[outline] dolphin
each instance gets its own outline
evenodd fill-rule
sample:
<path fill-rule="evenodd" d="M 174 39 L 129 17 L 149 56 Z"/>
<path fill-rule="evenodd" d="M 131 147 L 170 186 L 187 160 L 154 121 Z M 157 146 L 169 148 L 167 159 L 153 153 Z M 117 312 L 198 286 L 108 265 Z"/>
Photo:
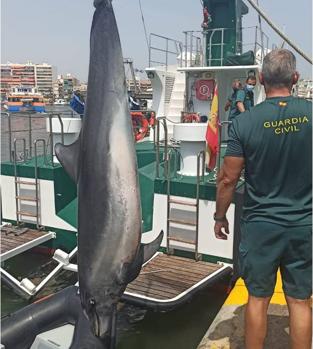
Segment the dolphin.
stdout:
<path fill-rule="evenodd" d="M 122 51 L 118 31 L 111 0 L 96 0 L 94 4 L 96 8 L 93 18 L 90 39 L 90 58 L 86 107 L 81 131 L 77 141 L 68 146 L 56 143 L 55 150 L 56 156 L 66 171 L 77 184 L 78 206 L 78 274 L 81 304 L 90 322 L 94 335 L 109 343 L 112 321 L 116 306 L 128 283 L 137 277 L 143 263 L 152 257 L 159 249 L 163 236 L 163 231 L 151 244 L 141 245 L 142 222 L 136 157 L 133 133 L 128 102 Z"/>

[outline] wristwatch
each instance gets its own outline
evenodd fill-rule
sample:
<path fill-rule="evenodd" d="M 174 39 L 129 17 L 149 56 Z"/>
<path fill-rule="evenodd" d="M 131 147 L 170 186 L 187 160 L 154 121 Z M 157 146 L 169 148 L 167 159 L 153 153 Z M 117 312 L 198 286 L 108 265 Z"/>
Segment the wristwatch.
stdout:
<path fill-rule="evenodd" d="M 227 220 L 226 215 L 225 215 L 222 217 L 218 217 L 217 218 L 216 213 L 214 213 L 214 220 L 217 222 L 223 222 Z"/>

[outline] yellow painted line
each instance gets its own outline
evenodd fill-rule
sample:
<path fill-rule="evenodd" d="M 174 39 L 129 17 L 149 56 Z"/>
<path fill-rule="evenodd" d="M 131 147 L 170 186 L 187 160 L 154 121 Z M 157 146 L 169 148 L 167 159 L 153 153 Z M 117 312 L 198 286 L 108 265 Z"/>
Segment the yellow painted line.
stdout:
<path fill-rule="evenodd" d="M 239 305 L 246 304 L 248 299 L 248 292 L 242 279 L 238 279 L 234 287 L 225 302 L 224 305 Z M 273 296 L 270 303 L 275 304 L 286 305 L 286 302 L 282 288 L 282 282 L 280 272 L 278 272 L 277 276 L 277 280 Z"/>

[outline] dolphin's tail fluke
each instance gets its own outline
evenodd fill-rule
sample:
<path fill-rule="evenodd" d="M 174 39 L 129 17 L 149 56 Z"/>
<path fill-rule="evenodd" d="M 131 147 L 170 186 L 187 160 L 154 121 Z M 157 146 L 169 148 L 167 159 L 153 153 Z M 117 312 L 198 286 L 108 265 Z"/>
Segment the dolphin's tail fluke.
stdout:
<path fill-rule="evenodd" d="M 100 6 L 100 5 L 111 6 L 112 0 L 94 0 L 94 7 L 96 8 Z"/>

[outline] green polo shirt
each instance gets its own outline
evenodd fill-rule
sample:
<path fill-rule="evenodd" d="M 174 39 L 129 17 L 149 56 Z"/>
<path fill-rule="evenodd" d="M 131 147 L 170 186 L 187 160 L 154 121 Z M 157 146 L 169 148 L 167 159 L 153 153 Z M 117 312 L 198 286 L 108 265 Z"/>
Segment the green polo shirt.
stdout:
<path fill-rule="evenodd" d="M 229 121 L 232 121 L 235 117 L 241 113 L 238 108 L 237 105 L 238 102 L 242 102 L 244 105 L 245 110 L 250 110 L 254 105 L 254 95 L 253 91 L 249 91 L 245 88 L 233 92 L 227 99 L 231 102 L 229 116 Z"/>
<path fill-rule="evenodd" d="M 237 103 L 240 102 L 244 103 L 245 99 L 245 91 L 242 89 L 241 89 L 233 92 L 231 96 L 229 96 L 228 100 L 231 102 L 229 116 L 229 121 L 232 121 L 235 117 L 241 113 L 237 107 Z"/>
<path fill-rule="evenodd" d="M 226 156 L 245 157 L 245 184 L 246 188 L 243 215 L 243 219 L 247 221 L 265 221 L 285 225 L 301 225 L 312 224 L 312 103 L 306 100 L 290 96 L 288 97 L 276 97 L 267 99 L 250 110 L 239 115 L 234 119 L 230 129 Z"/>
<path fill-rule="evenodd" d="M 244 105 L 246 111 L 251 109 L 254 105 L 254 92 L 252 91 L 247 90 L 245 86 L 244 90 L 245 94 L 244 103 L 243 101 Z"/>

